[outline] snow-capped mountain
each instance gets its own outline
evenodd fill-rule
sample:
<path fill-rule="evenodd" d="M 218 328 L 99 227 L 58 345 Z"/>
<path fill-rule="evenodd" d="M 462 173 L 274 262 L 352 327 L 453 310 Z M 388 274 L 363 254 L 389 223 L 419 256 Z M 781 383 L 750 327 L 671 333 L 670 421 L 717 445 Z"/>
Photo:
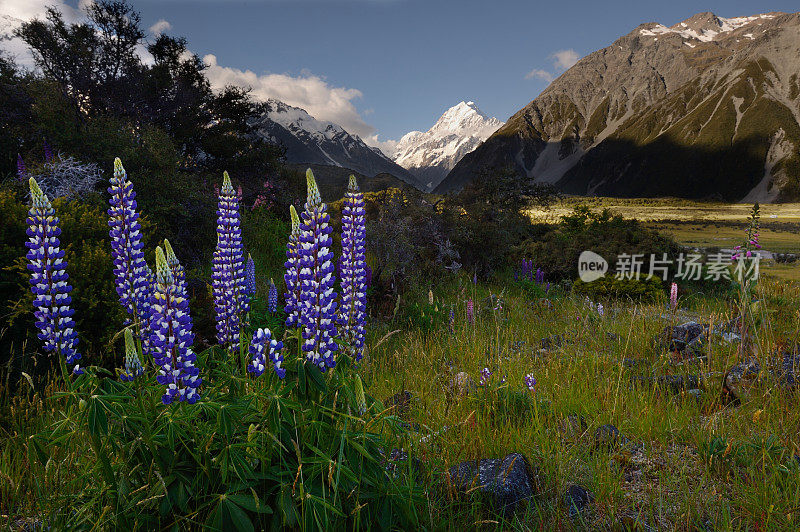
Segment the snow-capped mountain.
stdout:
<path fill-rule="evenodd" d="M 490 171 L 510 166 L 539 182 L 550 183 L 569 194 L 635 197 L 669 196 L 724 199 L 731 201 L 798 201 L 800 192 L 800 13 L 769 13 L 726 19 L 705 11 L 668 27 L 655 21 L 642 24 L 604 48 L 587 55 L 551 83 L 547 89 L 507 120 L 506 124 L 457 164 L 434 192 L 455 191 Z"/>
<path fill-rule="evenodd" d="M 403 136 L 397 145 L 393 158 L 395 162 L 416 176 L 428 191 L 436 187 L 463 156 L 472 151 L 504 124 L 497 119 L 485 116 L 472 101 L 462 102 L 446 111 L 427 132 L 413 131 Z"/>
<path fill-rule="evenodd" d="M 300 108 L 291 106 L 277 100 L 271 99 L 261 104 L 261 116 L 255 124 L 258 134 L 270 141 L 282 145 L 286 150 L 286 158 L 288 163 L 296 163 L 335 166 L 349 169 L 370 177 L 383 173 L 388 173 L 414 186 L 420 187 L 419 181 L 405 169 L 396 164 L 379 150 L 366 145 L 360 137 L 350 134 L 337 124 L 316 119 Z"/>

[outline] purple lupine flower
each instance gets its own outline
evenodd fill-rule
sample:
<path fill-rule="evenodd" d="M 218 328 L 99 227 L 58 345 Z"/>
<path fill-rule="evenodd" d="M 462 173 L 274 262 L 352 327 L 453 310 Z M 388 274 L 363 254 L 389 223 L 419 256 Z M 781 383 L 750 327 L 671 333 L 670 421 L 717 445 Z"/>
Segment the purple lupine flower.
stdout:
<path fill-rule="evenodd" d="M 597 312 L 600 317 L 603 317 L 604 313 L 604 308 L 602 304 L 603 303 L 597 303 L 596 308 Z"/>
<path fill-rule="evenodd" d="M 130 382 L 143 373 L 143 369 L 133 338 L 132 330 L 126 327 L 124 335 L 126 352 L 125 357 L 125 370 L 120 373 L 119 380 Z"/>
<path fill-rule="evenodd" d="M 169 404 L 175 399 L 193 404 L 200 398 L 199 387 L 202 382 L 198 369 L 195 365 L 196 357 L 192 349 L 194 335 L 191 330 L 191 319 L 189 315 L 188 300 L 181 295 L 161 247 L 156 247 L 156 282 L 154 294 L 151 300 L 151 338 L 154 360 L 160 367 L 156 382 L 167 387 L 161 401 L 165 404 Z"/>
<path fill-rule="evenodd" d="M 240 223 L 239 196 L 233 187 L 228 173 L 224 172 L 222 185 L 219 195 L 217 233 L 218 238 L 212 266 L 212 287 L 217 318 L 217 339 L 220 344 L 231 348 L 239 344 L 241 322 L 240 315 L 249 311 L 249 299 L 245 297 L 244 258 Z"/>
<path fill-rule="evenodd" d="M 271 277 L 268 291 L 267 306 L 268 311 L 272 314 L 275 314 L 277 311 L 278 297 L 277 288 L 272 278 Z"/>
<path fill-rule="evenodd" d="M 524 380 L 525 384 L 529 391 L 535 391 L 537 381 L 533 373 L 530 373 L 525 376 Z"/>
<path fill-rule="evenodd" d="M 334 340 L 337 335 L 336 320 L 336 294 L 334 290 L 334 277 L 333 254 L 330 250 L 332 244 L 331 231 L 326 205 L 322 200 L 311 170 L 307 170 L 308 196 L 301 218 L 298 250 L 301 286 L 299 302 L 303 342 L 302 349 L 306 354 L 306 358 L 323 370 L 334 367 L 336 362 L 334 356 L 338 348 Z"/>
<path fill-rule="evenodd" d="M 489 382 L 493 373 L 490 371 L 488 367 L 484 367 L 481 371 L 480 373 L 480 377 L 479 382 L 481 386 L 486 386 Z"/>
<path fill-rule="evenodd" d="M 43 146 L 43 150 L 44 154 L 45 162 L 49 162 L 53 159 L 53 154 L 52 149 L 50 145 L 47 141 L 47 139 L 44 139 Z"/>
<path fill-rule="evenodd" d="M 535 280 L 536 284 L 543 284 L 544 280 L 544 271 L 540 269 L 542 268 L 538 268 L 536 269 Z"/>
<path fill-rule="evenodd" d="M 451 333 L 454 333 L 455 317 L 455 312 L 454 308 L 451 307 L 449 315 L 449 329 Z"/>
<path fill-rule="evenodd" d="M 467 301 L 466 306 L 466 311 L 467 319 L 468 323 L 472 324 L 474 320 L 474 304 L 472 299 L 471 298 Z"/>
<path fill-rule="evenodd" d="M 27 220 L 29 226 L 26 232 L 29 239 L 24 245 L 28 248 L 27 259 L 31 262 L 26 266 L 31 273 L 30 283 L 34 298 L 36 325 L 40 332 L 36 335 L 44 344 L 45 351 L 66 357 L 66 363 L 70 365 L 77 362 L 81 357 L 76 348 L 78 341 L 73 318 L 74 310 L 70 309 L 71 298 L 69 294 L 72 288 L 68 283 L 67 262 L 63 260 L 65 252 L 60 249 L 60 236 L 59 220 L 55 215 L 52 205 L 32 176 L 29 180 L 32 201 Z M 77 365 L 78 373 L 82 372 Z"/>
<path fill-rule="evenodd" d="M 366 310 L 366 255 L 365 246 L 366 234 L 364 201 L 363 196 L 358 187 L 355 177 L 351 174 L 342 210 L 342 275 L 341 279 L 342 303 L 338 322 L 342 327 L 341 334 L 348 346 L 348 354 L 358 361 L 363 357 Z"/>
<path fill-rule="evenodd" d="M 22 183 L 27 175 L 27 169 L 23 159 L 20 154 L 18 154 L 17 161 L 17 177 L 19 182 Z"/>
<path fill-rule="evenodd" d="M 264 373 L 267 363 L 266 356 L 268 354 L 274 370 L 279 379 L 283 379 L 286 373 L 285 369 L 281 368 L 283 358 L 281 351 L 283 347 L 283 343 L 274 339 L 269 329 L 258 328 L 253 334 L 249 349 L 251 356 L 251 362 L 247 367 L 248 371 L 258 377 Z"/>
<path fill-rule="evenodd" d="M 145 331 L 149 316 L 149 303 L 152 287 L 147 278 L 147 267 L 144 257 L 141 230 L 137 208 L 136 195 L 119 158 L 114 160 L 114 173 L 108 191 L 110 195 L 108 211 L 111 242 L 116 289 L 121 304 L 133 319 L 141 336 L 149 334 Z"/>
<path fill-rule="evenodd" d="M 284 264 L 286 271 L 284 278 L 287 290 L 284 295 L 285 305 L 285 309 L 287 316 L 285 323 L 286 327 L 290 328 L 299 326 L 299 312 L 300 308 L 299 299 L 301 287 L 300 276 L 299 242 L 300 226 L 300 220 L 294 206 L 290 206 L 290 214 L 292 229 L 287 245 L 286 254 L 287 259 Z"/>
<path fill-rule="evenodd" d="M 190 299 L 188 293 L 188 287 L 186 277 L 185 269 L 180 263 L 168 239 L 164 239 L 164 248 L 166 261 L 173 276 L 173 280 L 177 288 L 177 292 L 181 297 L 187 301 L 187 309 Z M 193 329 L 193 322 L 191 316 L 187 310 L 186 322 L 189 330 Z M 152 271 L 147 266 L 148 281 L 152 287 L 154 282 L 149 279 L 152 275 Z"/>
<path fill-rule="evenodd" d="M 248 252 L 248 257 L 245 268 L 245 294 L 251 298 L 257 291 L 255 275 L 255 267 L 254 262 L 251 255 Z"/>

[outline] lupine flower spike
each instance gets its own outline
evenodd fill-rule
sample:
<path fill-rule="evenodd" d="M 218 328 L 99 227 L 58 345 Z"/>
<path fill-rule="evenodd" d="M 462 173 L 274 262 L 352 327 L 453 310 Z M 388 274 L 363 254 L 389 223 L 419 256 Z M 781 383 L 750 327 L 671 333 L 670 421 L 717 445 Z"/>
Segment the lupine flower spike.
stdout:
<path fill-rule="evenodd" d="M 257 290 L 255 276 L 255 267 L 254 262 L 251 255 L 249 253 L 245 268 L 245 294 L 251 298 L 255 294 Z"/>
<path fill-rule="evenodd" d="M 164 248 L 166 261 L 173 276 L 173 280 L 176 286 L 178 295 L 187 301 L 187 313 L 186 317 L 188 330 L 191 330 L 193 326 L 192 318 L 188 311 L 188 306 L 189 298 L 185 270 L 179 261 L 169 241 L 164 238 Z"/>
<path fill-rule="evenodd" d="M 481 370 L 479 382 L 481 386 L 486 386 L 489 382 L 493 373 L 490 371 L 488 367 L 486 367 Z"/>
<path fill-rule="evenodd" d="M 25 244 L 27 248 L 28 269 L 31 273 L 30 283 L 34 298 L 36 325 L 39 330 L 38 337 L 44 344 L 45 351 L 64 357 L 68 365 L 75 364 L 81 357 L 76 348 L 78 341 L 73 318 L 74 310 L 70 309 L 71 298 L 69 294 L 72 288 L 68 283 L 67 262 L 63 260 L 64 251 L 60 249 L 60 236 L 59 220 L 54 214 L 53 206 L 32 176 L 29 180 L 32 201 L 27 220 L 29 226 L 26 232 L 29 238 Z M 76 364 L 74 373 L 82 372 Z"/>
<path fill-rule="evenodd" d="M 342 336 L 347 344 L 348 354 L 358 361 L 362 358 L 364 345 L 366 309 L 366 258 L 365 243 L 366 235 L 364 201 L 354 176 L 351 175 L 342 210 L 342 277 L 341 281 L 342 295 L 342 306 L 339 317 L 339 323 L 342 327 Z"/>
<path fill-rule="evenodd" d="M 275 314 L 277 311 L 278 296 L 277 292 L 277 288 L 274 282 L 271 278 L 268 292 L 267 305 L 267 309 L 271 314 Z"/>
<path fill-rule="evenodd" d="M 143 369 L 133 338 L 132 332 L 130 328 L 126 328 L 124 334 L 126 354 L 125 355 L 125 370 L 120 375 L 120 380 L 125 381 L 132 381 L 137 377 L 143 373 Z"/>
<path fill-rule="evenodd" d="M 195 365 L 196 356 L 192 350 L 193 337 L 187 299 L 180 294 L 161 247 L 156 248 L 156 285 L 151 310 L 152 345 L 155 361 L 160 367 L 156 382 L 167 387 L 161 401 L 165 404 L 169 404 L 176 399 L 193 404 L 199 399 L 199 387 L 202 382 L 198 369 Z"/>
<path fill-rule="evenodd" d="M 300 278 L 299 249 L 300 220 L 294 206 L 290 206 L 290 215 L 292 228 L 287 246 L 286 255 L 287 259 L 284 265 L 286 272 L 284 276 L 287 291 L 284 295 L 285 303 L 285 310 L 288 316 L 285 323 L 287 328 L 290 328 L 299 326 L 299 301 L 301 285 Z"/>
<path fill-rule="evenodd" d="M 115 280 L 116 289 L 120 302 L 136 324 L 138 330 L 144 335 L 148 334 L 146 330 L 149 317 L 149 302 L 152 288 L 147 276 L 147 267 L 144 257 L 141 230 L 137 208 L 136 195 L 119 158 L 114 160 L 114 171 L 108 190 L 110 196 L 108 213 Z"/>
<path fill-rule="evenodd" d="M 334 290 L 334 274 L 331 232 L 326 205 L 323 203 L 312 172 L 309 168 L 307 174 L 308 194 L 304 212 L 301 217 L 298 249 L 301 287 L 299 303 L 303 342 L 302 347 L 307 359 L 323 370 L 334 367 L 336 362 L 334 356 L 338 348 L 334 340 L 337 335 L 336 320 L 336 294 Z"/>
<path fill-rule="evenodd" d="M 274 339 L 269 329 L 258 328 L 253 334 L 249 349 L 251 356 L 251 362 L 247 367 L 248 371 L 257 377 L 263 374 L 265 370 L 267 362 L 267 354 L 277 376 L 281 379 L 285 377 L 285 369 L 281 368 L 283 358 L 281 351 L 283 347 L 283 343 Z"/>
<path fill-rule="evenodd" d="M 525 375 L 524 382 L 525 380 L 525 385 L 528 389 L 530 391 L 535 391 L 536 386 L 537 382 L 535 377 L 533 373 L 532 373 Z"/>
<path fill-rule="evenodd" d="M 17 177 L 19 182 L 22 183 L 27 175 L 27 169 L 24 161 L 20 154 L 18 154 L 17 161 Z"/>
<path fill-rule="evenodd" d="M 240 315 L 248 310 L 249 304 L 244 295 L 244 260 L 239 211 L 239 197 L 231 182 L 229 175 L 225 171 L 219 195 L 217 232 L 218 240 L 212 263 L 212 285 L 217 322 L 217 339 L 220 344 L 231 348 L 239 345 L 240 325 Z"/>
<path fill-rule="evenodd" d="M 671 285 L 670 294 L 670 308 L 673 310 L 677 309 L 678 297 L 678 286 L 674 281 Z"/>

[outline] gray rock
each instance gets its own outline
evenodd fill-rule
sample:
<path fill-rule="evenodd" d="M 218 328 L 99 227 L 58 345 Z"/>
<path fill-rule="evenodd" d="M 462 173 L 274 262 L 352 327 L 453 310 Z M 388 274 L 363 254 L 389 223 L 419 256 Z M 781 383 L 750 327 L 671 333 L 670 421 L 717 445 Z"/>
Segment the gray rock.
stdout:
<path fill-rule="evenodd" d="M 779 384 L 790 387 L 796 387 L 800 382 L 800 353 L 791 351 L 784 351 L 779 358 L 780 362 L 774 373 Z"/>
<path fill-rule="evenodd" d="M 641 385 L 652 386 L 656 385 L 660 388 L 677 394 L 686 389 L 696 389 L 700 387 L 701 381 L 701 377 L 694 375 L 664 375 L 662 376 L 647 377 L 643 376 L 635 376 L 631 378 L 634 385 Z"/>
<path fill-rule="evenodd" d="M 570 518 L 574 518 L 582 512 L 588 509 L 589 505 L 594 501 L 594 494 L 588 490 L 579 485 L 571 485 L 567 490 L 564 497 L 565 503 L 568 509 L 569 515 Z"/>
<path fill-rule="evenodd" d="M 595 448 L 600 449 L 614 450 L 615 449 L 628 446 L 630 442 L 625 436 L 621 434 L 618 428 L 611 424 L 607 424 L 598 428 L 595 433 Z"/>
<path fill-rule="evenodd" d="M 739 403 L 747 398 L 750 394 L 754 385 L 758 382 L 759 377 L 761 373 L 761 367 L 758 361 L 754 359 L 750 359 L 735 365 L 726 372 L 723 381 L 723 398 L 729 402 Z"/>
<path fill-rule="evenodd" d="M 533 497 L 538 488 L 538 475 L 524 456 L 518 453 L 512 453 L 501 459 L 485 459 L 463 462 L 450 468 L 448 472 L 450 485 L 459 493 L 480 492 L 491 505 L 504 511 L 513 511 L 518 504 Z"/>
<path fill-rule="evenodd" d="M 571 440 L 577 440 L 588 430 L 588 426 L 584 418 L 575 414 L 572 414 L 558 421 L 558 429 L 564 438 Z"/>

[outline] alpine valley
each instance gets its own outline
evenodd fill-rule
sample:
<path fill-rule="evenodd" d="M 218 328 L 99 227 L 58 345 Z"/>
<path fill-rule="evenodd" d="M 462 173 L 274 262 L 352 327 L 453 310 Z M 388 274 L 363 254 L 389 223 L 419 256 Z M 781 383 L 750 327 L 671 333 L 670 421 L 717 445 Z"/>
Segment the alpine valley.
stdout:
<path fill-rule="evenodd" d="M 539 182 L 554 184 L 565 193 L 631 197 L 673 196 L 691 198 L 716 198 L 731 201 L 786 201 L 800 198 L 800 14 L 772 13 L 724 19 L 706 11 L 669 27 L 656 23 L 644 23 L 610 45 L 581 59 L 473 151 L 464 156 L 434 191 L 438 193 L 458 190 L 475 178 L 488 179 L 493 169 L 510 166 Z M 414 168 L 402 157 L 395 159 L 408 169 Z"/>

